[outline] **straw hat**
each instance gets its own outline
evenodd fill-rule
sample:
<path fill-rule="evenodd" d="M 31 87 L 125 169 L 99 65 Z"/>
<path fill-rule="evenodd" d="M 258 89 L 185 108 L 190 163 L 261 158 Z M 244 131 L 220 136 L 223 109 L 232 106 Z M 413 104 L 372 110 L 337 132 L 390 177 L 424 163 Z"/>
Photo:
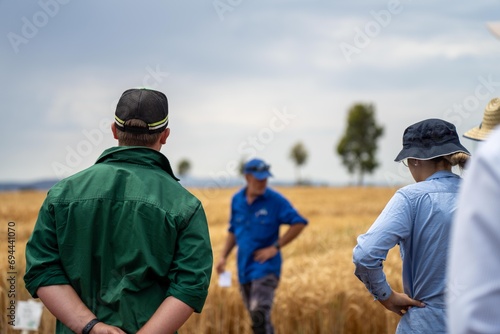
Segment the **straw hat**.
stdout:
<path fill-rule="evenodd" d="M 486 24 L 488 25 L 487 26 L 492 33 L 497 37 L 500 38 L 500 22 L 490 22 Z"/>
<path fill-rule="evenodd" d="M 472 128 L 463 135 L 465 137 L 473 140 L 482 141 L 486 139 L 491 131 L 498 125 L 500 124 L 500 98 L 493 98 L 486 107 L 484 111 L 482 123 L 477 127 Z"/>

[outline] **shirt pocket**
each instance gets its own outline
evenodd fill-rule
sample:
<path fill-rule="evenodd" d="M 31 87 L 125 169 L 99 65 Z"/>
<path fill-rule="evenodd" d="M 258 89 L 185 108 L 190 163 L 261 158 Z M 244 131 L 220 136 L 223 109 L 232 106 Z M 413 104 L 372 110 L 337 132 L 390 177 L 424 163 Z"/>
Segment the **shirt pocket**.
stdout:
<path fill-rule="evenodd" d="M 271 218 L 267 216 L 260 216 L 255 218 L 252 224 L 253 237 L 256 240 L 271 244 L 274 240 L 273 239 L 277 232 L 276 226 Z"/>
<path fill-rule="evenodd" d="M 244 232 L 247 219 L 246 219 L 245 215 L 241 214 L 234 214 L 234 215 L 231 220 L 230 229 L 230 231 L 236 235 L 237 237 L 242 235 Z"/>

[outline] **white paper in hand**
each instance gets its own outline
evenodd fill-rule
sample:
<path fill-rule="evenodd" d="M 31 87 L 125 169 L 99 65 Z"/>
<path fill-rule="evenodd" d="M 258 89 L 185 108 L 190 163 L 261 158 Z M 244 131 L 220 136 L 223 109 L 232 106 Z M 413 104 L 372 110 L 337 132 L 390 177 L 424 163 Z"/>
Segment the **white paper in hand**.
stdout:
<path fill-rule="evenodd" d="M 34 331 L 38 331 L 43 310 L 43 303 L 32 300 L 26 301 L 17 301 L 15 324 L 14 329 L 21 330 Z"/>
<path fill-rule="evenodd" d="M 220 274 L 219 275 L 219 282 L 218 282 L 220 287 L 230 287 L 231 285 L 231 272 L 227 271 L 224 272 Z"/>

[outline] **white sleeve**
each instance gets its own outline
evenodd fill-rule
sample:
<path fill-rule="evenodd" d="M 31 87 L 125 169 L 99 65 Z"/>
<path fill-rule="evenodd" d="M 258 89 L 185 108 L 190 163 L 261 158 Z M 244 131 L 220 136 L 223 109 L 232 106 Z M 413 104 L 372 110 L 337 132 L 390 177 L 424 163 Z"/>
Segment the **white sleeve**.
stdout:
<path fill-rule="evenodd" d="M 448 325 L 449 333 L 500 333 L 500 172 L 500 129 L 490 135 L 489 140 L 481 144 L 476 155 L 471 158 L 470 168 L 466 170 L 462 187 L 460 191 L 459 204 L 452 229 L 447 284 Z"/>

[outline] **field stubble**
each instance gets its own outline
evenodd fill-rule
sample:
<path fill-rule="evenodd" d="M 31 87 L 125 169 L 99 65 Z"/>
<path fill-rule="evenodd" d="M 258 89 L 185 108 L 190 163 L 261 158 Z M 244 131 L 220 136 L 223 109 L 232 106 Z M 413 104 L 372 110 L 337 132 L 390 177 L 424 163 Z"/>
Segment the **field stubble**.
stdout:
<path fill-rule="evenodd" d="M 278 188 L 309 221 L 309 225 L 299 237 L 282 249 L 284 260 L 281 280 L 277 292 L 272 315 L 277 333 L 285 334 L 376 333 L 394 333 L 399 317 L 386 310 L 374 300 L 359 280 L 353 275 L 352 250 L 356 243 L 356 237 L 368 229 L 395 191 L 395 188 L 341 188 L 289 187 Z M 0 192 L 0 222 L 4 230 L 0 234 L 0 304 L 2 317 L 0 321 L 0 333 L 11 334 L 20 333 L 11 329 L 4 314 L 9 302 L 7 278 L 7 222 L 16 222 L 16 300 L 26 300 L 30 298 L 22 279 L 25 270 L 24 249 L 35 222 L 39 208 L 45 196 L 44 192 L 27 192 Z M 227 269 L 232 272 L 232 287 L 222 288 L 217 285 L 217 275 L 214 271 L 208 297 L 203 312 L 192 316 L 178 333 L 185 334 L 250 334 L 250 323 L 239 294 L 236 274 L 235 251 L 228 260 Z M 215 263 L 219 258 L 225 239 L 228 225 L 230 198 L 237 189 L 218 189 L 211 191 L 209 197 L 203 190 L 191 189 L 202 200 L 208 218 Z M 390 251 L 384 268 L 390 284 L 397 290 L 401 290 L 401 265 L 397 248 Z M 45 308 L 39 334 L 54 333 L 55 320 Z"/>

